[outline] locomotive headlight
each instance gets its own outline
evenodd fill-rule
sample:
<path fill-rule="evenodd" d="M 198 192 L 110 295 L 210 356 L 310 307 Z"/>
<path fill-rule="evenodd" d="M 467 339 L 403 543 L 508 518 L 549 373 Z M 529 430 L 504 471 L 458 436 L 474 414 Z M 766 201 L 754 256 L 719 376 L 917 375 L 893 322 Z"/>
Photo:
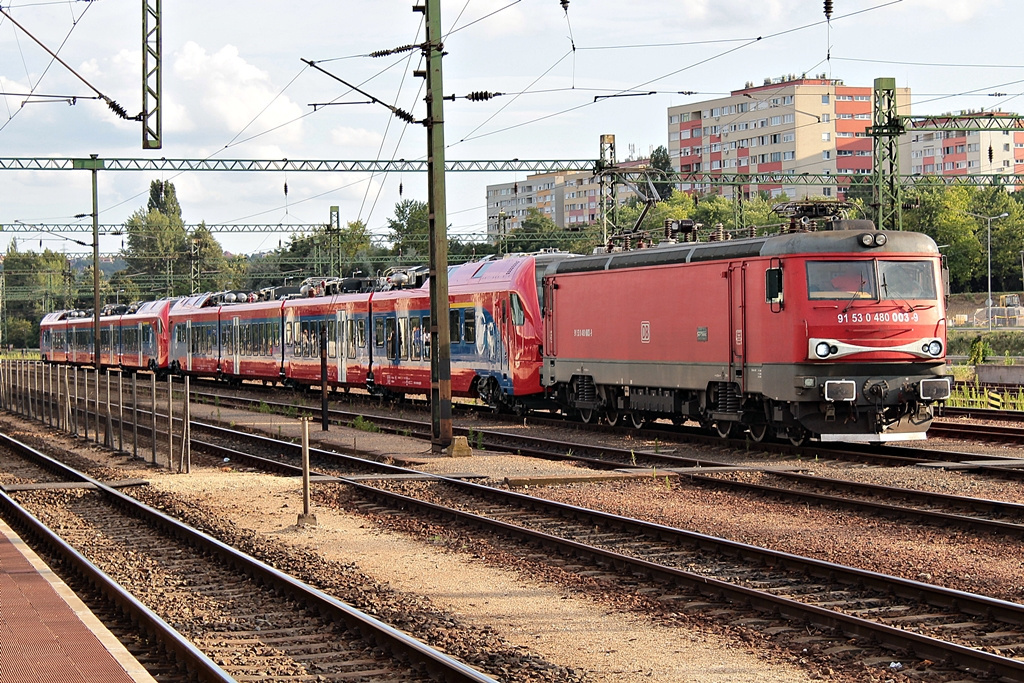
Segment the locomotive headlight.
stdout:
<path fill-rule="evenodd" d="M 934 357 L 938 357 L 942 353 L 943 347 L 941 342 L 937 340 L 932 340 L 932 341 L 924 345 L 922 349 L 924 352 Z"/>
<path fill-rule="evenodd" d="M 829 343 L 823 341 L 816 344 L 815 349 L 815 353 L 818 357 L 823 359 L 828 357 L 832 352 L 832 348 Z"/>
<path fill-rule="evenodd" d="M 858 238 L 861 244 L 866 247 L 871 247 L 873 244 L 873 236 L 869 233 L 864 233 Z"/>
<path fill-rule="evenodd" d="M 883 233 L 876 233 L 873 238 L 873 245 L 879 247 L 884 246 L 887 242 L 887 236 Z"/>

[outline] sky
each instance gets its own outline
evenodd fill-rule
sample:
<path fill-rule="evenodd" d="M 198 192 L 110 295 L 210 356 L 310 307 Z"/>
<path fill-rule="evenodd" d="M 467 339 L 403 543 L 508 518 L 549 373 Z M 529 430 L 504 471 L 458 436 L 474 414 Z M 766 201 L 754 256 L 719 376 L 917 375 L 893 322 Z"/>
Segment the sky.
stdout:
<path fill-rule="evenodd" d="M 615 134 L 618 158 L 643 157 L 667 141 L 667 107 L 726 96 L 730 91 L 788 74 L 825 74 L 851 85 L 870 86 L 876 77 L 890 77 L 911 90 L 913 115 L 980 109 L 1024 112 L 1024 53 L 1019 34 L 1024 22 L 1024 4 L 1017 0 L 834 0 L 831 21 L 826 21 L 822 0 L 570 0 L 565 10 L 560 0 L 441 0 L 444 92 L 460 98 L 444 102 L 446 155 L 449 160 L 597 159 L 601 134 Z M 420 50 L 373 56 L 369 54 L 424 41 L 423 14 L 412 11 L 413 2 L 390 0 L 297 0 L 291 3 L 230 0 L 176 0 L 163 3 L 163 148 L 143 150 L 141 123 L 122 120 L 94 96 L 98 90 L 133 115 L 142 108 L 141 3 L 137 0 L 8 0 L 0 5 L 23 29 L 0 17 L 0 158 L 74 158 L 97 154 L 102 158 L 408 160 L 426 157 L 426 127 L 400 121 L 388 109 L 302 61 L 311 60 L 334 76 L 422 120 L 425 110 Z M 427 200 L 426 173 L 109 172 L 98 175 L 98 202 L 101 224 L 121 224 L 146 204 L 151 180 L 172 180 L 187 224 L 319 224 L 328 222 L 331 205 L 339 206 L 342 223 L 361 219 L 382 241 L 398 200 Z M 92 223 L 74 216 L 92 211 L 90 174 L 83 171 L 0 170 L 0 225 Z M 486 185 L 521 180 L 528 174 L 463 172 L 446 175 L 449 234 L 469 241 L 486 234 Z M 0 249 L 16 236 L 22 248 L 84 253 L 92 235 L 0 231 Z M 214 233 L 227 252 L 258 253 L 288 242 L 285 233 Z M 121 238 L 111 234 L 99 239 L 102 253 L 117 253 Z M 473 90 L 505 93 L 484 103 L 463 99 Z M 56 52 L 69 69 L 54 60 L 36 41 Z"/>

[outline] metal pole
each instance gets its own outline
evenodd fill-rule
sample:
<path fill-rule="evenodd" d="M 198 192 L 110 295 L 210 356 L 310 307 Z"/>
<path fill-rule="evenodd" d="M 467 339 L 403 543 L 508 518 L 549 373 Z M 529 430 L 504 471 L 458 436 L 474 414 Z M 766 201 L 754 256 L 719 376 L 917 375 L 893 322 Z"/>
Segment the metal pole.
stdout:
<path fill-rule="evenodd" d="M 110 375 L 109 367 L 104 370 L 105 376 L 106 410 L 106 422 L 104 438 L 104 445 L 113 450 L 113 432 L 112 415 L 111 398 Z"/>
<path fill-rule="evenodd" d="M 94 345 L 95 357 L 94 362 L 97 372 L 101 366 L 100 321 L 100 286 L 99 247 L 98 194 L 98 168 L 102 166 L 102 162 L 97 160 L 98 154 L 90 154 L 91 159 L 92 195 L 93 249 L 93 265 L 94 271 L 93 276 L 94 298 Z M 98 405 L 98 391 L 99 377 L 97 373 L 97 407 Z"/>
<path fill-rule="evenodd" d="M 152 464 L 157 464 L 157 392 L 156 390 L 157 380 L 155 371 L 151 376 L 152 381 L 151 388 L 151 407 L 152 429 L 151 433 L 152 451 Z"/>
<path fill-rule="evenodd" d="M 79 389 L 78 385 L 79 375 L 79 368 L 74 365 L 74 399 L 72 403 L 72 410 L 71 414 L 74 431 L 73 432 L 75 436 L 79 436 Z"/>
<path fill-rule="evenodd" d="M 123 388 L 123 370 L 118 371 L 118 415 L 119 419 L 118 423 L 119 429 L 118 450 L 124 452 L 124 433 Z"/>
<path fill-rule="evenodd" d="M 89 391 L 88 386 L 88 368 L 82 367 L 83 381 L 83 396 L 85 404 L 83 414 L 83 427 L 84 437 L 88 442 L 89 438 L 89 400 L 88 395 Z"/>
<path fill-rule="evenodd" d="M 183 420 L 183 451 L 179 467 L 179 472 L 183 469 L 186 474 L 191 472 L 190 460 L 191 451 L 190 444 L 191 437 L 190 428 L 190 377 L 185 374 L 184 381 L 184 397 Z"/>
<path fill-rule="evenodd" d="M 992 219 L 990 216 L 987 220 L 987 234 L 988 278 L 988 290 L 987 307 L 988 329 L 992 331 L 992 285 L 991 252 L 991 225 Z"/>
<path fill-rule="evenodd" d="M 137 373 L 132 372 L 132 401 L 133 421 L 132 425 L 133 429 L 133 458 L 138 458 L 138 418 L 137 395 Z"/>
<path fill-rule="evenodd" d="M 447 273 L 448 257 L 445 179 L 444 174 L 445 159 L 442 68 L 442 42 L 440 8 L 441 0 L 427 0 L 426 4 L 413 8 L 425 12 L 427 36 L 426 79 L 427 90 L 428 184 L 428 223 L 430 240 L 429 261 L 429 283 L 431 307 L 431 389 L 432 451 L 440 453 L 452 443 L 451 373 L 449 319 L 448 278 Z"/>
<path fill-rule="evenodd" d="M 320 326 L 320 337 L 319 341 L 320 351 L 321 379 L 321 427 L 322 431 L 329 431 L 328 410 L 328 386 L 327 363 L 327 327 L 326 322 Z"/>
<path fill-rule="evenodd" d="M 168 373 L 167 381 L 168 386 L 167 409 L 168 439 L 169 450 L 168 451 L 169 469 L 173 471 L 173 381 L 173 375 Z"/>
<path fill-rule="evenodd" d="M 309 417 L 300 418 L 301 430 L 302 476 L 303 500 L 303 512 L 298 516 L 297 523 L 298 526 L 315 526 L 317 523 L 316 516 L 310 513 L 310 474 L 309 441 Z"/>

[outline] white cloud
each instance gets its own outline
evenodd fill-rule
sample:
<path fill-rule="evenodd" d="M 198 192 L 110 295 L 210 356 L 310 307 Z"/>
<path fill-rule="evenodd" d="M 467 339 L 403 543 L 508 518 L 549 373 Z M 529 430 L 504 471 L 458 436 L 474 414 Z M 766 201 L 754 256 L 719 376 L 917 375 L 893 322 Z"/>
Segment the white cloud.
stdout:
<path fill-rule="evenodd" d="M 213 128 L 216 132 L 236 134 L 241 132 L 243 137 L 275 129 L 269 139 L 286 143 L 300 141 L 302 133 L 302 121 L 291 122 L 303 114 L 303 109 L 281 93 L 281 87 L 273 83 L 268 73 L 249 63 L 241 57 L 237 48 L 229 44 L 213 54 L 190 40 L 175 56 L 173 70 L 174 81 L 171 85 L 165 80 L 163 95 L 187 99 L 191 103 L 188 113 L 191 118 L 203 121 L 204 129 Z"/>

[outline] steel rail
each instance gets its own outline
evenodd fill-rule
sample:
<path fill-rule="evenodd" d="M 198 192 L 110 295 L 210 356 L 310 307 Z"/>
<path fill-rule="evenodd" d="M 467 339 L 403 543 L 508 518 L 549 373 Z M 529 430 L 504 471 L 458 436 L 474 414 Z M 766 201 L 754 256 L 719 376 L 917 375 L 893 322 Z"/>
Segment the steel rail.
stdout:
<path fill-rule="evenodd" d="M 258 581 L 281 590 L 296 600 L 308 605 L 323 616 L 345 623 L 347 627 L 362 634 L 364 638 L 393 653 L 399 653 L 405 659 L 422 664 L 435 678 L 451 683 L 497 683 L 494 679 L 481 673 L 359 610 L 274 568 L 267 564 L 243 553 L 213 537 L 111 488 L 92 478 L 4 434 L 0 434 L 0 442 L 26 457 L 40 463 L 49 461 L 50 467 L 63 468 L 71 479 L 90 483 L 111 501 L 175 537 L 203 551 L 221 558 L 237 567 L 242 572 Z M 235 679 L 227 677 L 218 680 L 230 681 Z"/>
<path fill-rule="evenodd" d="M 387 506 L 405 510 L 415 508 L 452 518 L 477 527 L 494 529 L 546 547 L 556 547 L 622 571 L 644 574 L 658 580 L 687 585 L 706 595 L 747 603 L 789 619 L 804 620 L 854 636 L 872 637 L 896 648 L 907 648 L 923 659 L 953 658 L 961 666 L 978 668 L 1014 679 L 1024 678 L 1024 662 L 784 597 L 522 527 L 471 512 L 456 509 L 367 485 L 342 476 L 337 479 Z M 386 472 L 413 474 L 510 505 L 574 520 L 580 519 L 631 534 L 707 549 L 723 556 L 739 558 L 754 564 L 778 567 L 848 585 L 868 586 L 881 592 L 978 617 L 991 617 L 1012 625 L 1024 625 L 1024 605 L 786 553 L 652 523 L 405 468 L 377 463 Z M 337 457 L 335 453 L 311 448 L 311 454 L 327 458 Z"/>

